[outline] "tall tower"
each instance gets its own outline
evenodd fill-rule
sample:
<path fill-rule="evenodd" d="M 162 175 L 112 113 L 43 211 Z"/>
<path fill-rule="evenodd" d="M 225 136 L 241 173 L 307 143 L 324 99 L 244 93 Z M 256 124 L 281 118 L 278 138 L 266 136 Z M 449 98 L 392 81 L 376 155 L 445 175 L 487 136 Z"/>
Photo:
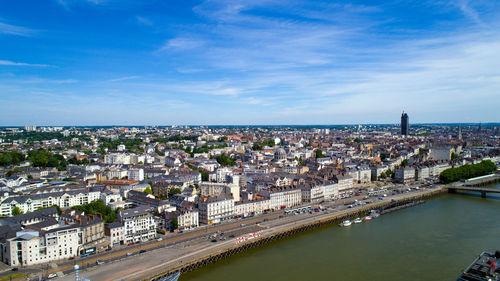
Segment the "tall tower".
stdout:
<path fill-rule="evenodd" d="M 409 118 L 407 114 L 403 110 L 403 112 L 401 116 L 401 135 L 408 136 L 409 134 Z"/>
<path fill-rule="evenodd" d="M 461 126 L 459 123 L 458 130 L 458 139 L 461 140 L 462 140 L 462 135 Z"/>

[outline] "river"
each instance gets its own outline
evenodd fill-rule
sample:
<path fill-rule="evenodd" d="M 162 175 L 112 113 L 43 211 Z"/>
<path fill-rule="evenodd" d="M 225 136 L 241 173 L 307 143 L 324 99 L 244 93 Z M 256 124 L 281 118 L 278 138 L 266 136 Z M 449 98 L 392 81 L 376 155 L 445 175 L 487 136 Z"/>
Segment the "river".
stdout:
<path fill-rule="evenodd" d="M 421 205 L 383 215 L 371 221 L 342 228 L 334 225 L 321 228 L 255 248 L 181 276 L 180 281 L 236 280 L 241 281 L 268 280 L 391 280 L 455 280 L 464 269 L 484 250 L 500 249 L 500 224 L 497 217 L 500 212 L 500 197 L 490 197 L 483 199 L 477 196 L 455 194 L 451 195 L 446 194 Z M 500 189 L 500 183 L 493 186 Z"/>

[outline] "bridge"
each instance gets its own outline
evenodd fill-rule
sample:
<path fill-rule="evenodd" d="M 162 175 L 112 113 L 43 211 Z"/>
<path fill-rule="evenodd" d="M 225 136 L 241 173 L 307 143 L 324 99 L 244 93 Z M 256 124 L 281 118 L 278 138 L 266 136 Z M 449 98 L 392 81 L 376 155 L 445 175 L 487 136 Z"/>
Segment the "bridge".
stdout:
<path fill-rule="evenodd" d="M 489 193 L 500 193 L 500 189 L 490 188 L 481 187 L 477 187 L 465 186 L 458 185 L 456 186 L 452 186 L 448 187 L 448 192 L 451 193 L 456 193 L 457 191 L 468 192 L 478 192 L 480 193 L 482 198 L 486 198 L 486 194 Z"/>

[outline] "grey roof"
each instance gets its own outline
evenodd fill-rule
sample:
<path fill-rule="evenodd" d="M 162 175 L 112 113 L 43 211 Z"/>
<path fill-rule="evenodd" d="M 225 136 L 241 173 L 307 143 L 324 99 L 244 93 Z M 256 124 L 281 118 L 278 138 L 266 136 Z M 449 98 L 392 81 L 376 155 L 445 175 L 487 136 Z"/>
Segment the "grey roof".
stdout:
<path fill-rule="evenodd" d="M 0 225 L 4 225 L 5 223 L 4 222 L 17 224 L 21 224 L 24 222 L 29 221 L 35 219 L 51 217 L 53 217 L 57 215 L 57 211 L 56 207 L 52 207 L 50 208 L 49 208 L 24 214 L 3 219 L 0 220 Z"/>
<path fill-rule="evenodd" d="M 77 190 L 72 190 L 59 192 L 55 192 L 42 194 L 35 194 L 22 196 L 14 197 L 10 197 L 4 200 L 2 203 L 10 203 L 13 201 L 15 201 L 19 203 L 24 203 L 30 199 L 33 201 L 35 200 L 39 200 L 50 197 L 60 197 L 64 195 L 64 194 L 75 195 L 81 193 L 88 193 L 88 191 L 84 189 L 79 189 Z"/>
<path fill-rule="evenodd" d="M 119 222 L 115 222 L 111 223 L 108 223 L 106 226 L 110 229 L 116 228 L 123 227 L 123 224 Z"/>

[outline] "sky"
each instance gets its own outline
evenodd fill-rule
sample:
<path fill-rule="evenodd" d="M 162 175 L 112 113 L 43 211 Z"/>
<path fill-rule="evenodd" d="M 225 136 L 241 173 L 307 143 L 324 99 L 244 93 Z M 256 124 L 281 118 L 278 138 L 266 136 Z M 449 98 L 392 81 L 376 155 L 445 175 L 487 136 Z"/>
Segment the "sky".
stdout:
<path fill-rule="evenodd" d="M 500 1 L 449 1 L 347 1 L 287 0 L 209 0 L 203 1 L 177 0 L 0 0 L 0 126 L 47 125 L 209 125 L 352 124 L 399 123 L 402 110 L 407 112 L 412 123 L 471 122 L 499 122 L 500 101 Z"/>

